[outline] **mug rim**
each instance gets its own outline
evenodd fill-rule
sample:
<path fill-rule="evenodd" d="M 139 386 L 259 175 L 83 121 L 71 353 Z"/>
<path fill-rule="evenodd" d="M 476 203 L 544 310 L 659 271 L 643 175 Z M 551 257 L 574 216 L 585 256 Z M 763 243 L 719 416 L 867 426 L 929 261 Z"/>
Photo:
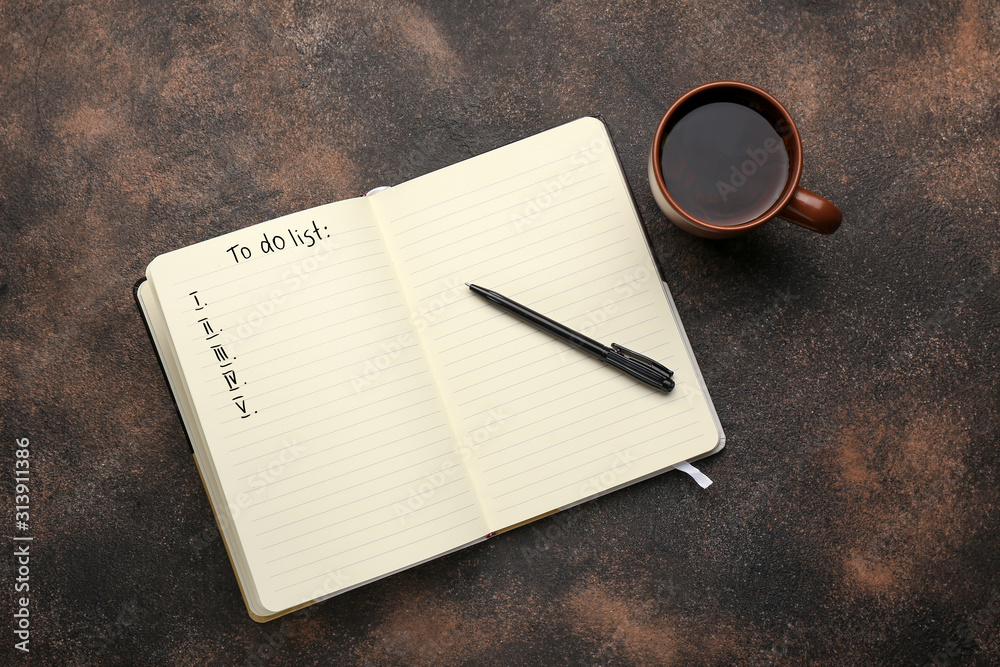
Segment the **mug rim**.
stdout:
<path fill-rule="evenodd" d="M 777 99 L 757 86 L 739 81 L 721 80 L 699 85 L 683 94 L 666 111 L 658 124 L 651 148 L 651 163 L 659 191 L 678 215 L 690 224 L 704 229 L 721 232 L 732 232 L 751 229 L 761 225 L 773 218 L 789 203 L 798 187 L 802 169 L 802 141 L 794 121 L 789 113 Z M 761 97 L 776 108 L 790 128 L 796 149 L 794 157 L 790 163 L 789 175 L 785 182 L 782 196 L 763 213 L 749 221 L 735 225 L 718 225 L 704 221 L 691 215 L 676 202 L 667 188 L 663 177 L 658 153 L 662 145 L 666 126 L 679 107 L 693 96 L 706 90 L 725 87 L 736 88 L 750 92 Z"/>

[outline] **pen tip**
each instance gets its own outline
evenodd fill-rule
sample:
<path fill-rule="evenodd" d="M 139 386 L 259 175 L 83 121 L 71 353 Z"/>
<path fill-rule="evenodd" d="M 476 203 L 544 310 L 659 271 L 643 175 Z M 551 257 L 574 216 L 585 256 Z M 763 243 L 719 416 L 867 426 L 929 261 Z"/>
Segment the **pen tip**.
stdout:
<path fill-rule="evenodd" d="M 466 282 L 466 284 L 465 282 L 466 286 L 471 287 L 471 284 Z"/>

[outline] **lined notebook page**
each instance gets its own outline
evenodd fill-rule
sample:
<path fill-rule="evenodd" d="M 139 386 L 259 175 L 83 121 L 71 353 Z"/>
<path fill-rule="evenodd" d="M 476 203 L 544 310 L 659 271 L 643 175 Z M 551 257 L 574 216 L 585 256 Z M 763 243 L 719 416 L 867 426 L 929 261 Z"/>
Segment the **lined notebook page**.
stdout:
<path fill-rule="evenodd" d="M 476 495 L 456 450 L 454 435 L 415 332 L 394 271 L 366 200 L 356 198 L 268 222 L 155 258 L 146 272 L 158 298 L 207 446 L 206 471 L 224 492 L 257 593 L 264 606 L 274 612 L 354 586 L 479 539 L 488 532 Z"/>
<path fill-rule="evenodd" d="M 421 334 L 446 404 L 456 424 L 492 529 L 499 529 L 579 501 L 713 449 L 720 440 L 708 402 L 700 391 L 657 273 L 622 173 L 603 123 L 588 117 L 392 188 L 371 198 L 411 308 L 419 314 Z M 658 359 L 676 371 L 677 388 L 670 394 L 660 393 L 496 309 L 467 291 L 466 281 L 490 288 L 607 344 L 616 342 Z"/>

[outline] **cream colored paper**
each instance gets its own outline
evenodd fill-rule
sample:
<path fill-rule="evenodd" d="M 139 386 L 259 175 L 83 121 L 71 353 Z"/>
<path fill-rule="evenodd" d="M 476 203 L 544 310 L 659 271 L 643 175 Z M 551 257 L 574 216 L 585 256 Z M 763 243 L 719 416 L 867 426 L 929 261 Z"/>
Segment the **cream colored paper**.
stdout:
<path fill-rule="evenodd" d="M 561 507 L 568 506 L 712 450 L 720 442 L 709 403 L 704 395 L 661 284 L 622 173 L 602 122 L 585 118 L 379 193 L 372 201 L 411 309 L 422 314 L 421 336 L 448 409 L 467 446 L 475 480 L 493 531 Z M 666 396 L 504 313 L 467 291 L 466 281 L 490 288 L 604 343 L 616 342 L 662 361 L 676 371 L 677 388 Z"/>
<path fill-rule="evenodd" d="M 587 117 L 363 199 L 349 200 L 286 216 L 158 257 L 150 264 L 140 296 L 252 613 L 264 617 L 312 600 L 322 599 L 477 541 L 490 533 L 626 485 L 711 451 L 721 444 L 721 431 L 665 289 L 661 283 L 604 124 Z M 677 389 L 664 395 L 499 311 L 466 290 L 466 281 L 497 290 L 606 344 L 616 342 L 663 361 L 676 371 Z"/>
<path fill-rule="evenodd" d="M 272 612 L 334 593 L 481 538 L 487 530 L 475 495 L 456 452 L 452 430 L 413 329 L 390 262 L 365 200 L 349 200 L 282 218 L 156 258 L 148 270 L 190 398 L 189 407 L 203 434 L 203 451 L 195 451 L 228 506 L 242 556 L 263 608 Z M 308 249 L 304 230 L 318 228 L 323 239 Z M 228 250 L 235 244 L 250 250 L 250 260 Z M 303 245 L 293 248 L 292 236 L 300 236 Z"/>

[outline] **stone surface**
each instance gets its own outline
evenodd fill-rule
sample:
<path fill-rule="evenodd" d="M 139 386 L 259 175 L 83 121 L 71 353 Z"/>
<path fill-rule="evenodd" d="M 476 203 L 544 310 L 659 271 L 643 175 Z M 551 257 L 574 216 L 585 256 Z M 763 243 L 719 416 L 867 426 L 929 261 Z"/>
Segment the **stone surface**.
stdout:
<path fill-rule="evenodd" d="M 987 664 L 1000 662 L 998 312 L 1000 253 L 1000 5 L 985 0 L 865 3 L 818 0 L 700 2 L 416 3 L 70 2 L 17 0 L 0 4 L 0 406 L 5 468 L 12 472 L 14 439 L 30 437 L 32 458 L 31 655 L 21 660 L 10 633 L 0 651 L 3 664 L 717 664 Z M 250 622 L 130 290 L 150 260 L 161 253 L 286 213 L 399 182 L 591 112 L 607 120 L 729 438 L 728 449 L 700 465 L 716 484 L 704 492 L 677 473 L 667 474 L 266 625 Z M 645 183 L 646 151 L 656 123 L 670 101 L 695 84 L 725 78 L 749 81 L 775 94 L 796 118 L 806 148 L 803 184 L 842 206 L 845 223 L 835 235 L 823 238 L 779 221 L 738 240 L 710 243 L 677 230 L 659 213 Z M 0 491 L 4 517 L 13 522 L 12 473 Z M 15 564 L 9 556 L 0 567 L 11 587 Z M 0 611 L 15 610 L 9 587 Z"/>

